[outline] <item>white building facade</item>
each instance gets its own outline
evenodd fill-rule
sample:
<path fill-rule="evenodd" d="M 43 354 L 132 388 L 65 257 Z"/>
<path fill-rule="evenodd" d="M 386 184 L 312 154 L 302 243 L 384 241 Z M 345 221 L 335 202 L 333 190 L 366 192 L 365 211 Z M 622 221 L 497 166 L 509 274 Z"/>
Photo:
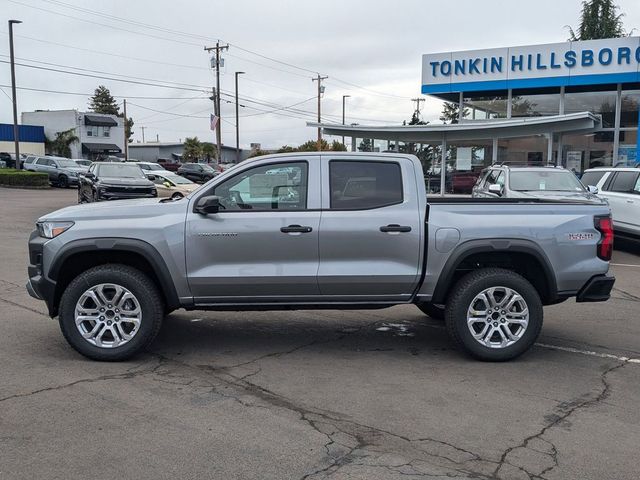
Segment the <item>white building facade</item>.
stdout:
<path fill-rule="evenodd" d="M 55 139 L 57 133 L 72 129 L 79 140 L 71 146 L 72 158 L 81 158 L 95 160 L 112 155 L 120 156 L 124 153 L 125 141 L 125 134 L 124 119 L 115 115 L 101 114 L 90 112 L 81 112 L 77 110 L 42 110 L 22 113 L 22 123 L 26 124 L 43 126 L 46 137 L 50 140 Z"/>

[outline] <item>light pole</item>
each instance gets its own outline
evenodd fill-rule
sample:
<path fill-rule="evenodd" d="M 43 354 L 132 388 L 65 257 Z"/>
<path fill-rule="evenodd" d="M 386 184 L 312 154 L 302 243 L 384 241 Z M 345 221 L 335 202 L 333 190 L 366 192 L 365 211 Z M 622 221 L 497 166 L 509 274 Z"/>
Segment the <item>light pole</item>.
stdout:
<path fill-rule="evenodd" d="M 239 134 L 239 111 L 238 88 L 238 79 L 239 75 L 246 73 L 244 72 L 235 72 L 235 105 L 236 127 L 236 163 L 240 163 L 240 155 Z"/>
<path fill-rule="evenodd" d="M 351 96 L 349 95 L 343 95 L 342 98 L 342 125 L 345 125 L 345 100 Z M 344 146 L 345 142 L 345 138 L 343 134 L 342 139 L 342 143 Z"/>
<path fill-rule="evenodd" d="M 14 53 L 13 30 L 13 25 L 22 23 L 22 21 L 16 20 L 8 20 L 9 31 L 10 53 L 11 76 L 12 90 L 13 116 L 13 125 L 15 149 L 15 168 L 19 170 L 21 166 L 20 163 L 19 140 L 19 130 L 17 112 L 16 86 L 15 77 L 15 62 Z"/>

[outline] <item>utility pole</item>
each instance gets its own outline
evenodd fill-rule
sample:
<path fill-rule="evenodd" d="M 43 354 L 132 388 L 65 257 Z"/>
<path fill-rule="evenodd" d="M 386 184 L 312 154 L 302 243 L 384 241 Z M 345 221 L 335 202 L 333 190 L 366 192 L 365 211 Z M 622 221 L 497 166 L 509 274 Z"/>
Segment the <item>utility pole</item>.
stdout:
<path fill-rule="evenodd" d="M 322 85 L 322 81 L 328 78 L 327 76 L 322 76 L 318 74 L 317 78 L 311 79 L 318 82 L 317 97 L 317 110 L 318 116 L 317 120 L 319 125 L 321 122 L 321 96 L 324 92 L 324 88 Z M 318 126 L 317 133 L 317 150 L 321 152 L 322 140 L 322 131 L 320 126 Z"/>
<path fill-rule="evenodd" d="M 215 113 L 218 118 L 216 126 L 217 159 L 217 162 L 220 163 L 221 155 L 221 125 L 222 121 L 221 117 L 220 94 L 220 52 L 228 49 L 229 45 L 220 45 L 219 40 L 214 47 L 204 47 L 204 50 L 208 52 L 215 51 L 216 88 L 214 94 L 215 99 L 214 102 L 214 107 L 217 112 Z"/>
<path fill-rule="evenodd" d="M 128 146 L 127 125 L 128 121 L 127 114 L 127 102 L 125 98 L 123 101 L 124 127 L 124 149 L 125 161 L 126 163 L 129 159 L 128 154 Z"/>
<path fill-rule="evenodd" d="M 343 95 L 342 98 L 342 125 L 345 125 L 345 100 L 351 96 L 349 95 Z M 344 146 L 345 142 L 345 138 L 343 134 L 342 139 L 342 143 Z"/>
<path fill-rule="evenodd" d="M 21 166 L 20 162 L 19 139 L 19 130 L 17 112 L 17 101 L 15 73 L 14 43 L 13 38 L 13 25 L 22 23 L 22 21 L 16 20 L 9 20 L 8 23 L 9 31 L 10 53 L 11 75 L 12 94 L 13 112 L 13 125 L 15 152 L 15 169 L 20 170 Z"/>
<path fill-rule="evenodd" d="M 417 113 L 417 118 L 419 118 L 420 112 L 420 103 L 425 101 L 425 99 L 423 98 L 412 98 L 411 100 L 412 102 L 416 102 L 416 108 L 415 112 Z"/>
<path fill-rule="evenodd" d="M 142 134 L 142 143 L 145 143 L 145 135 L 144 130 L 148 127 L 143 126 L 139 127 L 141 128 Z"/>
<path fill-rule="evenodd" d="M 238 79 L 239 75 L 246 73 L 244 72 L 235 72 L 235 105 L 236 127 L 236 163 L 240 163 L 241 159 L 240 158 L 240 153 L 239 132 L 239 109 L 238 86 Z"/>

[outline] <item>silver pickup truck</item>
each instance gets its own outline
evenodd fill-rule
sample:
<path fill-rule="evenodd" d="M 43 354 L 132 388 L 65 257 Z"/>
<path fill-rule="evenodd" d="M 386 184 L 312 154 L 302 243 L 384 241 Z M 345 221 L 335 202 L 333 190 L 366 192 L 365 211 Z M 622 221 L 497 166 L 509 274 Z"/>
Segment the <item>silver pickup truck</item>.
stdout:
<path fill-rule="evenodd" d="M 61 330 L 71 346 L 84 355 L 97 360 L 125 360 L 148 345 L 159 330 L 164 316 L 174 310 L 374 309 L 412 303 L 432 317 L 443 318 L 452 337 L 461 348 L 478 359 L 496 361 L 511 359 L 528 350 L 541 332 L 544 307 L 576 296 L 578 302 L 606 301 L 615 279 L 607 275 L 613 242 L 610 212 L 605 202 L 491 199 L 427 198 L 420 161 L 414 155 L 325 152 L 265 156 L 242 162 L 181 200 L 128 200 L 67 207 L 40 218 L 29 240 L 29 294 L 46 302 L 51 317 L 58 316 Z"/>

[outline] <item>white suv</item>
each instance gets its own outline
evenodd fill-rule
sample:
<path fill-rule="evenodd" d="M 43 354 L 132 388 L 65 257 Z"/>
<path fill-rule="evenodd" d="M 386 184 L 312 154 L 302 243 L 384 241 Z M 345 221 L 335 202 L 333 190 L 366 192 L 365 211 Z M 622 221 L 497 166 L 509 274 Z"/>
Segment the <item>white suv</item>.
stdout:
<path fill-rule="evenodd" d="M 640 168 L 597 168 L 586 170 L 581 179 L 585 186 L 593 186 L 599 188 L 599 196 L 608 200 L 612 213 L 614 228 L 617 234 L 621 236 L 632 236 L 640 239 Z"/>

